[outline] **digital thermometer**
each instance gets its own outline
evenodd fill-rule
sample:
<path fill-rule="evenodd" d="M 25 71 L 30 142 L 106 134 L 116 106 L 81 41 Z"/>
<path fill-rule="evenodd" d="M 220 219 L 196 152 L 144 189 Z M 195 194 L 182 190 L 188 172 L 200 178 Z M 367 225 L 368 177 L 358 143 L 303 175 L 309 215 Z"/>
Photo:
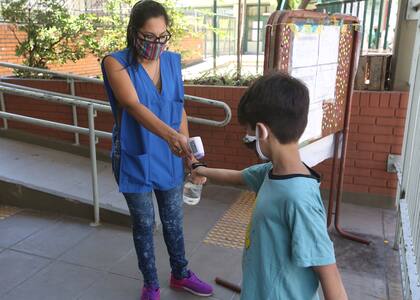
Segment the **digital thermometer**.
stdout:
<path fill-rule="evenodd" d="M 198 137 L 193 137 L 189 139 L 189 145 L 195 158 L 197 159 L 201 159 L 205 156 L 204 147 L 201 138 L 197 136 Z"/>

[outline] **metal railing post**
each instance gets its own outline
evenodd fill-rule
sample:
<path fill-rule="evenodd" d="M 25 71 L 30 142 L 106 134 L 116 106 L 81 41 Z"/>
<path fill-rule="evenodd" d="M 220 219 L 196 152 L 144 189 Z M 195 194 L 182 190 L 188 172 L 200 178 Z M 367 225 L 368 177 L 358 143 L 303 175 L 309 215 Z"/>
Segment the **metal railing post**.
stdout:
<path fill-rule="evenodd" d="M 365 40 L 366 27 L 366 21 L 367 11 L 368 5 L 367 0 L 365 0 L 364 3 L 363 21 L 362 28 L 363 29 L 362 32 L 361 49 L 362 53 L 363 51 L 364 44 Z M 369 49 L 369 44 L 367 48 Z"/>
<path fill-rule="evenodd" d="M 72 112 L 73 124 L 74 126 L 78 126 L 78 122 L 77 107 L 74 105 L 72 105 Z M 75 89 L 75 83 L 74 79 L 70 78 L 68 78 L 68 82 L 70 85 L 70 91 L 72 96 L 76 96 Z M 76 145 L 80 145 L 79 133 L 74 133 L 74 144 Z"/>
<path fill-rule="evenodd" d="M 392 4 L 392 0 L 389 0 L 388 3 L 387 12 L 386 29 L 385 33 L 383 49 L 385 50 L 387 47 L 387 42 L 389 29 L 389 25 L 390 15 Z"/>
<path fill-rule="evenodd" d="M 96 138 L 94 124 L 94 108 L 92 102 L 88 106 L 88 114 L 89 136 L 89 140 L 90 156 L 91 162 L 92 184 L 93 203 L 94 209 L 94 222 L 89 225 L 93 226 L 99 226 L 100 224 L 99 198 L 98 185 L 97 163 L 96 156 Z"/>
<path fill-rule="evenodd" d="M 0 110 L 4 112 L 6 112 L 6 107 L 4 97 L 4 93 L 2 92 L 0 92 Z M 6 130 L 8 129 L 8 123 L 6 118 L 3 118 L 3 129 Z"/>
<path fill-rule="evenodd" d="M 373 0 L 372 3 L 371 11 L 370 24 L 368 39 L 368 49 L 370 49 L 371 48 L 372 36 L 374 30 L 374 26 L 375 12 L 376 0 Z"/>
<path fill-rule="evenodd" d="M 382 35 L 382 20 L 384 4 L 384 0 L 381 0 L 380 2 L 379 15 L 377 29 L 378 27 L 377 31 L 376 44 L 376 49 L 379 49 L 380 39 Z"/>

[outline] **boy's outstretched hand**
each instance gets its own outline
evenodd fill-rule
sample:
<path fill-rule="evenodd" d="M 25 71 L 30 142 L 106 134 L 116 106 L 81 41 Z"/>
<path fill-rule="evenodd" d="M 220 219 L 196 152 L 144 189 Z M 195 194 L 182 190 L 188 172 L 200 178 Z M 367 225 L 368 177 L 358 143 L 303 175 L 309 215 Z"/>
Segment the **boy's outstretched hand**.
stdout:
<path fill-rule="evenodd" d="M 207 178 L 204 176 L 198 174 L 196 170 L 193 170 L 192 165 L 194 163 L 198 162 L 198 160 L 192 155 L 190 156 L 189 156 L 187 160 L 188 166 L 191 171 L 191 174 L 188 179 L 194 184 L 204 185 L 207 181 Z"/>

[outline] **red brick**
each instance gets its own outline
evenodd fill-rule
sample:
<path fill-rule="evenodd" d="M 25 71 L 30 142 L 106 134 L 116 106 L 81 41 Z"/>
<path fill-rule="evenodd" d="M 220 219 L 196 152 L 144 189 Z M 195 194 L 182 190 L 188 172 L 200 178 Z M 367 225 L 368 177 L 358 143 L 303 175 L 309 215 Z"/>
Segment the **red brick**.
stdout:
<path fill-rule="evenodd" d="M 371 92 L 370 95 L 369 106 L 372 107 L 379 107 L 380 100 L 380 96 L 381 94 L 377 92 Z"/>
<path fill-rule="evenodd" d="M 363 160 L 359 159 L 361 160 L 356 160 L 355 165 L 356 167 L 361 168 L 367 168 L 381 170 L 386 170 L 387 165 L 386 162 L 382 162 L 369 160 Z"/>
<path fill-rule="evenodd" d="M 370 187 L 373 186 L 378 187 L 382 187 L 386 186 L 386 180 L 377 178 L 367 177 L 358 176 L 354 178 L 354 183 L 360 185 L 365 185 Z"/>
<path fill-rule="evenodd" d="M 394 116 L 395 112 L 395 109 L 393 108 L 383 108 L 363 107 L 362 109 L 361 107 L 360 113 L 361 115 L 372 116 Z"/>
<path fill-rule="evenodd" d="M 353 106 L 349 109 L 351 109 L 350 114 L 351 112 L 351 118 L 352 118 L 359 115 L 360 109 L 360 107 L 357 107 Z"/>
<path fill-rule="evenodd" d="M 373 153 L 373 160 L 378 161 L 386 162 L 388 159 L 388 155 L 390 154 L 386 153 Z"/>
<path fill-rule="evenodd" d="M 375 143 L 384 144 L 400 144 L 402 143 L 402 139 L 400 137 L 389 135 L 391 136 L 386 136 L 377 135 L 374 139 Z"/>
<path fill-rule="evenodd" d="M 379 104 L 380 107 L 390 107 L 390 94 L 388 93 L 383 93 L 383 91 L 380 95 L 380 99 Z"/>
<path fill-rule="evenodd" d="M 371 176 L 375 178 L 387 179 L 388 180 L 396 179 L 396 174 L 394 173 L 389 173 L 386 171 L 376 170 L 372 170 L 371 172 Z"/>
<path fill-rule="evenodd" d="M 391 92 L 390 99 L 390 107 L 397 108 L 401 107 L 400 106 L 400 98 L 401 94 L 396 92 L 392 93 Z"/>
<path fill-rule="evenodd" d="M 387 185 L 388 187 L 396 189 L 398 185 L 398 180 L 396 179 L 392 180 L 388 180 L 387 182 Z"/>
<path fill-rule="evenodd" d="M 395 115 L 398 117 L 402 118 L 406 118 L 406 113 L 407 113 L 406 109 L 396 109 Z"/>
<path fill-rule="evenodd" d="M 372 142 L 374 141 L 374 137 L 373 135 L 357 134 L 352 134 L 349 136 L 349 140 L 351 141 L 360 142 Z"/>
<path fill-rule="evenodd" d="M 391 188 L 379 187 L 369 187 L 369 193 L 380 195 L 395 196 L 396 194 L 396 190 Z"/>
<path fill-rule="evenodd" d="M 405 132 L 404 128 L 395 128 L 394 127 L 393 132 L 394 135 L 403 137 L 404 135 L 404 130 Z"/>
<path fill-rule="evenodd" d="M 360 105 L 360 92 L 355 91 L 353 94 L 352 101 L 352 106 L 355 107 L 359 107 Z"/>
<path fill-rule="evenodd" d="M 400 104 L 400 108 L 407 108 L 408 106 L 409 97 L 409 93 L 407 92 L 403 92 L 401 93 Z"/>
<path fill-rule="evenodd" d="M 390 150 L 390 145 L 385 144 L 381 144 L 363 143 L 359 143 L 358 142 L 357 147 L 358 150 L 376 152 L 387 152 L 387 154 Z"/>
<path fill-rule="evenodd" d="M 375 124 L 376 117 L 366 116 L 352 116 L 351 119 L 351 123 L 364 124 Z"/>
<path fill-rule="evenodd" d="M 363 92 L 361 92 L 360 97 L 360 108 L 361 106 L 363 110 L 364 108 L 369 106 L 369 93 Z"/>
<path fill-rule="evenodd" d="M 374 134 L 379 134 L 390 135 L 393 133 L 393 129 L 390 127 L 381 126 L 377 125 L 359 125 L 359 133 Z"/>
<path fill-rule="evenodd" d="M 370 169 L 356 168 L 352 167 L 350 168 L 346 168 L 345 170 L 345 174 L 357 176 L 366 176 L 366 177 L 370 176 L 371 172 L 371 170 Z"/>
<path fill-rule="evenodd" d="M 347 150 L 350 151 L 356 151 L 357 149 L 357 143 L 353 141 L 349 141 L 347 145 Z"/>
<path fill-rule="evenodd" d="M 357 133 L 358 131 L 358 125 L 353 123 L 350 123 L 350 125 L 349 132 L 352 133 Z"/>
<path fill-rule="evenodd" d="M 392 145 L 391 148 L 391 153 L 396 154 L 401 154 L 402 149 L 402 145 Z"/>
<path fill-rule="evenodd" d="M 382 117 L 378 117 L 376 120 L 376 124 L 380 125 L 389 126 L 396 126 L 403 127 L 405 123 L 405 119 L 404 118 L 388 117 L 386 118 Z"/>
<path fill-rule="evenodd" d="M 347 157 L 349 158 L 360 159 L 364 159 L 368 160 L 372 158 L 373 154 L 372 152 L 364 151 L 348 151 L 347 153 Z"/>
<path fill-rule="evenodd" d="M 344 183 L 347 184 L 352 184 L 353 182 L 353 176 L 347 176 L 347 174 L 344 178 Z"/>
<path fill-rule="evenodd" d="M 369 190 L 368 186 L 364 185 L 350 184 L 344 184 L 344 190 L 348 192 L 354 192 L 363 193 L 367 193 Z"/>

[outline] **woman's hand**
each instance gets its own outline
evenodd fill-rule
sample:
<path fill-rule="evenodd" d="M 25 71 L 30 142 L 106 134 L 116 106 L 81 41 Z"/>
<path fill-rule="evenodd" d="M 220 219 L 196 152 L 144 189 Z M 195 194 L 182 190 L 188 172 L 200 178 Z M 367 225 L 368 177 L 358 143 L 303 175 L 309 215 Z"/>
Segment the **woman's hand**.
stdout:
<path fill-rule="evenodd" d="M 177 132 L 176 132 L 170 136 L 167 140 L 167 141 L 172 152 L 179 157 L 189 157 L 192 155 L 191 150 L 188 143 L 188 138 L 184 135 Z"/>

